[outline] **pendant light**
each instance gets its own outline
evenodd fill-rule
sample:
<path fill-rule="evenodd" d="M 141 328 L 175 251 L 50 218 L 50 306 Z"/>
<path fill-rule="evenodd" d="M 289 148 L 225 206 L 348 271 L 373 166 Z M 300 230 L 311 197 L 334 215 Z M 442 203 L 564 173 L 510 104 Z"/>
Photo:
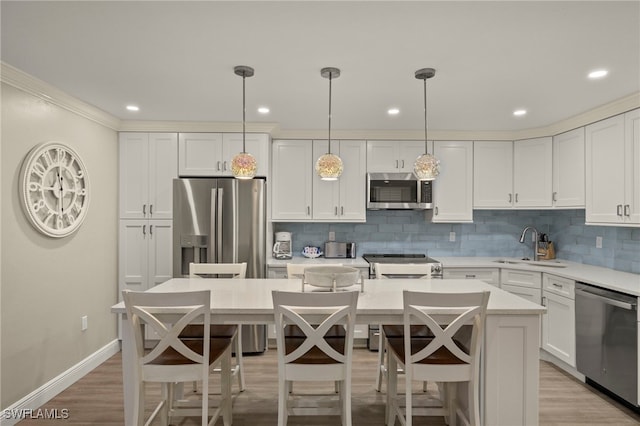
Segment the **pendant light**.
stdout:
<path fill-rule="evenodd" d="M 435 76 L 435 69 L 431 68 L 423 68 L 415 72 L 415 78 L 423 80 L 424 86 L 424 101 L 425 145 L 425 153 L 421 155 L 415 160 L 414 167 L 414 172 L 418 179 L 430 181 L 435 179 L 439 172 L 439 162 L 433 155 L 428 153 L 427 146 L 428 137 L 427 116 L 427 101 L 426 80 Z"/>
<path fill-rule="evenodd" d="M 242 152 L 238 153 L 231 161 L 231 170 L 234 177 L 240 179 L 251 179 L 256 176 L 257 168 L 257 162 L 254 156 L 246 152 L 246 146 L 245 116 L 246 112 L 245 99 L 245 78 L 254 76 L 254 69 L 247 66 L 237 66 L 233 68 L 235 74 L 242 77 L 243 85 L 243 96 L 242 133 L 242 140 L 243 144 L 242 148 Z"/>
<path fill-rule="evenodd" d="M 320 176 L 322 180 L 333 181 L 337 180 L 343 171 L 343 164 L 340 157 L 331 153 L 331 99 L 332 79 L 340 76 L 340 70 L 337 68 L 328 67 L 321 70 L 321 76 L 329 79 L 329 95 L 328 136 L 328 152 L 320 157 L 318 159 L 315 166 L 317 174 Z"/>

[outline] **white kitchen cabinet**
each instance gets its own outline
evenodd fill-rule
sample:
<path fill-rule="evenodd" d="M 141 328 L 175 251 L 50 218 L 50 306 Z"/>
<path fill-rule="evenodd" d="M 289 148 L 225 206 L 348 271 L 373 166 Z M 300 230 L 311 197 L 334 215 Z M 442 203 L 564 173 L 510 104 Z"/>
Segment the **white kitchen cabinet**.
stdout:
<path fill-rule="evenodd" d="M 242 152 L 242 133 L 179 133 L 179 176 L 184 177 L 201 176 L 205 177 L 220 176 L 232 176 L 231 167 L 231 161 L 236 154 Z M 245 143 L 246 151 L 254 156 L 258 164 L 257 176 L 268 176 L 269 164 L 269 134 L 247 133 Z"/>
<path fill-rule="evenodd" d="M 367 172 L 413 172 L 415 160 L 421 155 L 425 153 L 425 141 L 398 141 L 380 140 L 378 141 L 367 141 L 367 154 L 366 158 L 367 166 Z M 433 153 L 432 143 L 430 140 L 428 148 L 430 153 Z"/>
<path fill-rule="evenodd" d="M 474 199 L 474 208 L 481 209 L 510 208 L 550 208 L 552 204 L 552 137 L 513 141 L 474 141 L 474 179 L 473 183 Z"/>
<path fill-rule="evenodd" d="M 528 287 L 525 287 L 508 284 L 504 284 L 500 287 L 504 290 L 508 292 L 521 297 L 534 303 L 539 304 L 541 303 L 541 290 Z"/>
<path fill-rule="evenodd" d="M 557 208 L 584 208 L 585 202 L 585 129 L 583 127 L 557 135 L 553 137 L 553 187 L 552 198 L 553 206 Z"/>
<path fill-rule="evenodd" d="M 542 296 L 542 272 L 537 272 L 503 268 L 500 272 L 500 287 L 504 290 L 522 297 L 540 305 Z"/>
<path fill-rule="evenodd" d="M 586 131 L 586 223 L 590 224 L 640 226 L 640 110 L 634 110 L 624 114 L 618 115 L 587 126 Z"/>
<path fill-rule="evenodd" d="M 146 133 L 124 132 L 119 134 L 119 179 L 120 219 L 169 219 L 173 216 L 172 205 L 172 180 L 177 177 L 177 133 Z"/>
<path fill-rule="evenodd" d="M 543 280 L 542 304 L 547 307 L 547 311 L 542 317 L 542 348 L 570 366 L 575 367 L 576 363 L 575 311 L 574 291 L 576 283 L 572 280 L 544 273 Z"/>
<path fill-rule="evenodd" d="M 340 156 L 343 162 L 343 174 L 335 181 L 323 181 L 315 172 L 315 162 L 321 156 L 328 152 L 328 142 L 324 140 L 313 140 L 313 156 L 312 161 L 308 166 L 313 169 L 313 185 L 312 218 L 319 221 L 366 222 L 366 141 L 352 140 L 346 140 L 332 141 L 331 152 Z"/>
<path fill-rule="evenodd" d="M 459 268 L 445 267 L 443 270 L 443 279 L 476 279 L 481 280 L 496 287 L 500 288 L 500 272 L 499 268 Z"/>
<path fill-rule="evenodd" d="M 273 166 L 272 181 L 272 221 L 296 221 L 312 219 L 312 195 L 314 167 L 312 160 L 313 145 L 311 140 L 275 140 L 272 145 Z"/>
<path fill-rule="evenodd" d="M 172 256 L 172 220 L 121 220 L 119 234 L 119 290 L 128 289 L 138 291 L 144 291 L 171 278 L 173 261 Z"/>
<path fill-rule="evenodd" d="M 432 222 L 436 223 L 457 222 L 473 222 L 473 141 L 435 141 L 433 153 L 440 162 L 440 172 L 433 184 L 434 204 Z"/>

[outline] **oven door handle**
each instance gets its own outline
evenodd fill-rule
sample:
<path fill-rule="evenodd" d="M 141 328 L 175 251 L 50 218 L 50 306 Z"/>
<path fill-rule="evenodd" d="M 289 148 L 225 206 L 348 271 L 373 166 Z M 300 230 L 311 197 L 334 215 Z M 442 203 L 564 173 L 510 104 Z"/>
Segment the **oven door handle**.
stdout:
<path fill-rule="evenodd" d="M 592 299 L 598 300 L 606 304 L 618 307 L 627 310 L 636 310 L 637 305 L 635 304 L 625 302 L 613 299 L 603 296 L 595 294 L 583 289 L 575 289 L 575 292 L 580 294 L 581 296 L 586 297 Z"/>

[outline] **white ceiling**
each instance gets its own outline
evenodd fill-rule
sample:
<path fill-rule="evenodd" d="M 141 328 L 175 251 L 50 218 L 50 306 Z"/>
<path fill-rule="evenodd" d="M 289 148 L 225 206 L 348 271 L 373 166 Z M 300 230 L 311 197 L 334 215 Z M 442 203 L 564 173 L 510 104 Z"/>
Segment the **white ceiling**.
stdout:
<path fill-rule="evenodd" d="M 255 67 L 255 76 L 246 80 L 247 122 L 277 122 L 282 129 L 322 129 L 327 127 L 328 81 L 320 76 L 321 67 L 340 67 L 342 75 L 333 81 L 333 130 L 416 130 L 424 128 L 422 81 L 414 79 L 416 69 L 434 67 L 437 75 L 428 81 L 429 129 L 438 130 L 510 131 L 543 127 L 640 91 L 640 1 L 498 2 L 471 1 L 279 2 L 214 1 L 180 2 L 59 2 L 1 1 L 1 60 L 124 120 L 241 121 L 242 79 L 232 72 L 235 64 Z M 590 82 L 585 74 L 598 67 L 610 70 L 608 78 Z M 530 111 L 524 118 L 514 118 L 511 112 L 519 107 Z M 264 117 L 255 112 L 258 105 L 268 105 L 272 111 Z M 138 104 L 142 110 L 134 114 L 125 110 L 126 104 Z M 385 112 L 392 106 L 402 111 L 393 118 Z"/>

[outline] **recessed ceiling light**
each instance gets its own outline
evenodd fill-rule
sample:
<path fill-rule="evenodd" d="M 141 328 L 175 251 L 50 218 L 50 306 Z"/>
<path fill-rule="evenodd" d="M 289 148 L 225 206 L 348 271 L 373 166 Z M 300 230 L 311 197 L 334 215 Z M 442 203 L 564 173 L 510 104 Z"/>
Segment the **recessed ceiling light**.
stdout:
<path fill-rule="evenodd" d="M 139 107 L 135 105 L 127 105 L 126 108 L 129 111 L 139 111 Z"/>
<path fill-rule="evenodd" d="M 258 110 L 258 112 L 262 114 L 266 114 L 270 112 L 270 109 L 267 107 L 259 107 Z"/>
<path fill-rule="evenodd" d="M 588 78 L 593 79 L 597 79 L 605 77 L 608 73 L 608 71 L 603 69 L 599 70 L 595 70 L 591 72 L 588 74 Z"/>
<path fill-rule="evenodd" d="M 397 108 L 391 108 L 388 110 L 388 114 L 391 115 L 395 115 L 399 114 L 400 110 Z"/>
<path fill-rule="evenodd" d="M 519 110 L 515 110 L 513 113 L 514 116 L 522 116 L 526 115 L 527 111 L 524 109 L 517 109 Z"/>

